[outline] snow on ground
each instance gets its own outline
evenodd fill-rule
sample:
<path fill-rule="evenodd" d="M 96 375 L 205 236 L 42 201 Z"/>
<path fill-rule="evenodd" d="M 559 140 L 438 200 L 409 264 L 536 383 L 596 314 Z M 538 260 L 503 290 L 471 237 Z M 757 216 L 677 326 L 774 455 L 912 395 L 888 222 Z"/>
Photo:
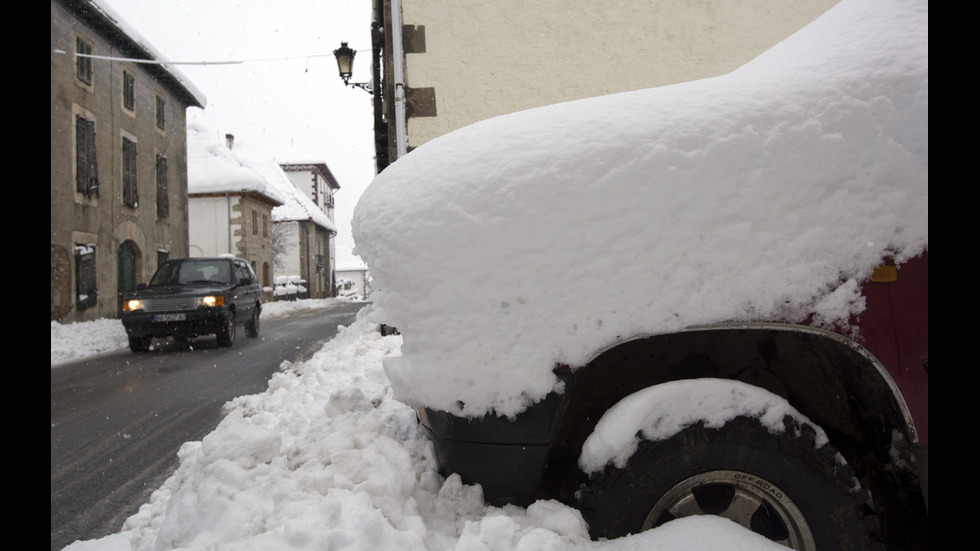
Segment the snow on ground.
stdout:
<path fill-rule="evenodd" d="M 553 389 L 550 370 L 557 358 L 573 364 L 617 336 L 726 319 L 783 314 L 785 306 L 813 309 L 831 322 L 861 310 L 855 283 L 887 253 L 906 261 L 927 246 L 927 3 L 920 0 L 844 0 L 813 24 L 740 70 L 715 79 L 583 101 L 595 118 L 577 118 L 575 105 L 555 106 L 518 115 L 518 119 L 540 122 L 539 131 L 514 137 L 510 118 L 493 119 L 426 144 L 387 168 L 364 194 L 354 216 L 358 243 L 382 290 L 377 304 L 305 362 L 284 362 L 264 393 L 240 397 L 226 404 L 226 417 L 209 436 L 181 447 L 178 470 L 116 534 L 67 546 L 68 551 L 235 550 L 442 550 L 465 551 L 749 550 L 784 549 L 722 518 L 689 516 L 635 536 L 592 543 L 579 512 L 552 501 L 538 501 L 527 508 L 486 506 L 479 487 L 437 474 L 433 453 L 409 406 L 394 398 L 390 375 L 398 376 L 401 396 L 451 408 L 463 396 L 471 415 L 492 408 L 511 414 L 527 404 L 514 396 L 540 397 Z M 118 324 L 94 322 L 52 327 L 52 363 L 126 346 Z M 404 336 L 380 336 L 375 318 L 396 325 Z M 476 367 L 453 381 L 440 363 Z M 500 365 L 540 366 L 540 372 L 507 373 Z M 508 162 L 489 165 L 473 161 L 493 151 Z M 640 109 L 667 126 L 635 122 Z M 468 184 L 448 196 L 442 187 L 459 179 Z M 645 228 L 654 241 L 636 243 L 636 228 Z M 433 280 L 434 265 L 454 278 Z M 538 165 L 542 146 L 554 163 Z M 609 147 L 613 157 L 596 157 L 598 146 Z M 654 139 L 641 133 L 653 128 L 665 132 Z M 553 210 L 523 209 L 546 202 Z M 485 389 L 486 382 L 518 385 Z"/>
<path fill-rule="evenodd" d="M 730 521 L 716 517 L 694 517 L 677 520 L 643 534 L 600 543 L 590 541 L 584 521 L 577 511 L 554 501 L 540 501 L 526 508 L 486 506 L 479 486 L 465 486 L 455 474 L 446 478 L 437 474 L 431 445 L 418 427 L 413 410 L 394 399 L 380 360 L 400 352 L 401 336 L 381 336 L 377 326 L 361 315 L 306 362 L 284 362 L 264 393 L 239 397 L 225 405 L 226 417 L 213 432 L 200 441 L 186 442 L 179 451 L 178 470 L 126 521 L 120 532 L 95 540 L 78 541 L 66 547 L 66 551 L 236 550 L 385 551 L 544 551 L 555 550 L 604 551 L 661 550 L 746 551 L 783 549 Z M 73 359 L 108 352 L 111 346 L 83 347 L 82 342 L 116 342 L 115 349 L 126 347 L 120 324 L 98 321 L 52 327 L 52 361 L 73 349 Z M 327 308 L 338 303 L 336 299 L 267 303 L 262 316 L 282 316 L 304 308 Z"/>

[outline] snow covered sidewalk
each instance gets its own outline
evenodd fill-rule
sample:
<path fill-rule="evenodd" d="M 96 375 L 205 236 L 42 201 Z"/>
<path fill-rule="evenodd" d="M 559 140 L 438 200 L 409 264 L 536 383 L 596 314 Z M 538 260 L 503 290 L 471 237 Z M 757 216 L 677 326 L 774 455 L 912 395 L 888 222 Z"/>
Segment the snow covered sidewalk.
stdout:
<path fill-rule="evenodd" d="M 554 501 L 540 501 L 525 509 L 511 506 L 500 508 L 484 505 L 480 487 L 464 485 L 456 475 L 445 478 L 437 474 L 431 446 L 416 423 L 414 410 L 391 398 L 391 390 L 381 365 L 382 357 L 400 353 L 401 336 L 381 336 L 376 325 L 359 318 L 306 362 L 284 362 L 264 393 L 240 397 L 226 404 L 226 418 L 204 440 L 185 443 L 179 452 L 180 465 L 174 475 L 127 521 L 120 532 L 97 540 L 79 541 L 64 548 L 69 551 L 227 550 L 413 550 L 498 551 L 676 549 L 729 551 L 783 549 L 727 520 L 710 516 L 682 519 L 639 535 L 603 543 L 590 541 L 585 524 L 577 511 Z M 74 341 L 67 333 L 91 332 L 113 334 L 102 322 L 59 327 L 60 342 L 52 341 L 52 361 L 74 342 L 104 340 L 91 338 Z M 263 315 L 278 315 L 269 307 Z"/>

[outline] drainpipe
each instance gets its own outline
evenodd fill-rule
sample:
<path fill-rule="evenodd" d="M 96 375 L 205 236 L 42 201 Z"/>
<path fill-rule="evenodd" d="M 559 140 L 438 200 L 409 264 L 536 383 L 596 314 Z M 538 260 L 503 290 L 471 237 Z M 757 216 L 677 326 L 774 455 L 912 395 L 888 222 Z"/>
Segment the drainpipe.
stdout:
<path fill-rule="evenodd" d="M 393 74 L 394 86 L 395 126 L 396 160 L 407 153 L 407 142 L 405 108 L 405 94 L 404 69 L 401 8 L 401 0 L 391 0 L 391 14 Z"/>
<path fill-rule="evenodd" d="M 232 248 L 233 238 L 232 234 L 233 232 L 232 228 L 231 221 L 232 208 L 230 202 L 230 194 L 227 192 L 225 192 L 227 211 L 228 238 L 228 253 L 233 255 Z"/>

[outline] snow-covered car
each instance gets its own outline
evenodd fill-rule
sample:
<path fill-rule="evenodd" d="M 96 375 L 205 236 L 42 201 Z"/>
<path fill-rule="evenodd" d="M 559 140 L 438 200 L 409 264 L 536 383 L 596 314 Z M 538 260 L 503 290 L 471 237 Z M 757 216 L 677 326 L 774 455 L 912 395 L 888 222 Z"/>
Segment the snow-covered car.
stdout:
<path fill-rule="evenodd" d="M 383 361 L 396 398 L 415 407 L 442 470 L 481 487 L 489 504 L 523 504 L 553 498 L 579 508 L 595 538 L 615 538 L 695 514 L 719 514 L 796 550 L 925 549 L 928 477 L 928 6 L 921 0 L 843 0 L 813 23 L 732 73 L 697 81 L 553 105 L 485 120 L 423 144 L 380 173 L 361 196 L 352 219 L 356 249 L 376 280 L 372 318 L 400 329 L 402 352 Z"/>
<path fill-rule="evenodd" d="M 184 338 L 215 334 L 220 346 L 232 346 L 236 335 L 236 325 L 244 325 L 246 336 L 257 337 L 260 329 L 261 290 L 253 270 L 246 260 L 230 257 L 172 259 L 162 262 L 148 284 L 139 284 L 136 291 L 124 301 L 121 319 L 127 334 L 132 352 L 144 352 L 148 350 L 153 338 L 175 337 Z"/>

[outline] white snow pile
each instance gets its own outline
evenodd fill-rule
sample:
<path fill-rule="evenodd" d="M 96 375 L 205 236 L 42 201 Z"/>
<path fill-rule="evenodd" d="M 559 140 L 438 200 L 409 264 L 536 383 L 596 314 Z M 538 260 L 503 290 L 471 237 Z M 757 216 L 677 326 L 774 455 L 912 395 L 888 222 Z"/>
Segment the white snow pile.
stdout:
<path fill-rule="evenodd" d="M 781 434 L 785 429 L 783 418 L 789 415 L 801 424 L 806 424 L 815 429 L 815 447 L 822 447 L 829 441 L 824 430 L 796 410 L 784 398 L 754 386 L 735 380 L 703 378 L 668 382 L 640 390 L 624 398 L 603 414 L 592 433 L 584 443 L 578 463 L 585 473 L 595 473 L 610 463 L 622 469 L 638 448 L 641 440 L 657 441 L 668 439 L 690 425 L 703 421 L 705 428 L 720 428 L 728 421 L 738 416 L 754 418 L 772 434 Z"/>
<path fill-rule="evenodd" d="M 175 473 L 124 524 L 120 532 L 94 540 L 75 541 L 65 551 L 293 551 L 633 551 L 637 550 L 756 551 L 786 549 L 728 520 L 709 516 L 683 518 L 638 535 L 602 542 L 590 541 L 585 523 L 578 511 L 554 501 L 538 501 L 527 508 L 486 506 L 479 486 L 463 485 L 457 474 L 444 478 L 437 474 L 432 447 L 408 406 L 393 399 L 381 359 L 399 352 L 401 336 L 381 336 L 376 325 L 362 316 L 305 362 L 284 363 L 264 393 L 240 397 L 228 403 L 224 420 L 204 440 L 185 443 L 179 451 L 180 464 Z"/>
<path fill-rule="evenodd" d="M 901 263 L 928 249 L 928 3 L 923 0 L 843 0 L 813 23 L 735 71 L 714 78 L 548 106 L 486 120 L 427 142 L 380 173 L 357 202 L 352 223 L 357 253 L 370 267 L 376 286 L 377 321 L 398 327 L 404 339 L 401 356 L 385 360 L 398 399 L 462 415 L 515 414 L 557 388 L 554 364 L 584 365 L 595 353 L 623 339 L 723 321 L 761 320 L 799 322 L 812 313 L 817 325 L 847 329 L 848 320 L 864 309 L 859 285 L 886 256 Z"/>
<path fill-rule="evenodd" d="M 63 324 L 56 321 L 51 321 L 51 364 L 55 365 L 78 359 L 123 349 L 128 348 L 128 338 L 120 319 L 100 319 L 94 321 Z"/>

